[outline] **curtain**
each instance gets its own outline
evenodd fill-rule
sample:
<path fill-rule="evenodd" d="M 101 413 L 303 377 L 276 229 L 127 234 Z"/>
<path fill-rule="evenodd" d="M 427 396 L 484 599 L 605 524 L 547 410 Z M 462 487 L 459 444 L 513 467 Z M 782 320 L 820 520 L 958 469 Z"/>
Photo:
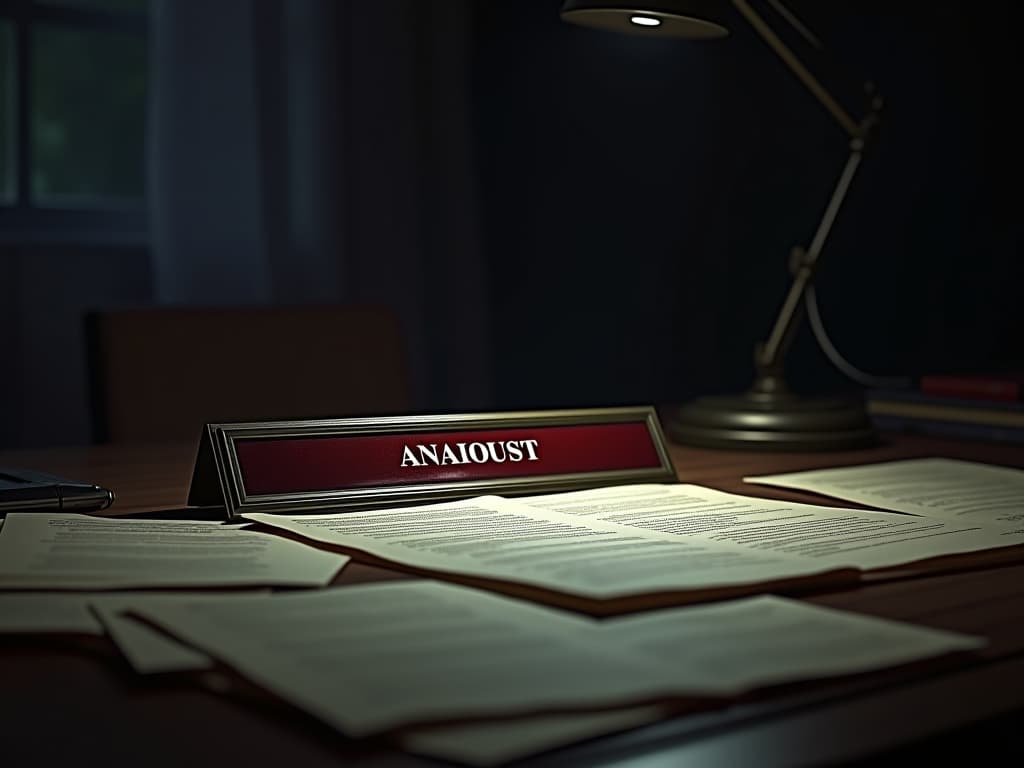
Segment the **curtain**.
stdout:
<path fill-rule="evenodd" d="M 151 131 L 149 166 L 154 296 L 164 305 L 382 303 L 395 308 L 403 321 L 418 409 L 477 409 L 488 405 L 486 276 L 481 253 L 469 96 L 471 0 L 440 4 L 398 0 L 363 3 L 322 0 L 219 0 L 215 4 L 155 0 L 153 7 Z"/>

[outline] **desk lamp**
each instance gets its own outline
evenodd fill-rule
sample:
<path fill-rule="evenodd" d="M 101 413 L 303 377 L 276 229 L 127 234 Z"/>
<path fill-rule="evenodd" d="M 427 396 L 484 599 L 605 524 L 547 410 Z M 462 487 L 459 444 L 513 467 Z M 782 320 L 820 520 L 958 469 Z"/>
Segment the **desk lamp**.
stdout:
<path fill-rule="evenodd" d="M 743 395 L 704 397 L 675 409 L 666 417 L 666 431 L 674 441 L 709 447 L 791 450 L 818 450 L 855 448 L 873 444 L 877 438 L 862 403 L 838 398 L 812 398 L 795 395 L 786 384 L 782 364 L 805 308 L 818 342 L 835 366 L 861 384 L 879 385 L 880 380 L 861 373 L 841 357 L 826 335 L 817 310 L 813 279 L 825 241 L 860 164 L 865 143 L 881 111 L 882 99 L 869 82 L 865 84 L 866 110 L 860 121 L 851 116 L 746 0 L 565 0 L 560 13 L 563 20 L 583 26 L 647 36 L 690 39 L 720 38 L 728 35 L 729 16 L 741 15 L 821 104 L 849 137 L 849 155 L 809 246 L 793 248 L 791 260 L 792 283 L 766 341 L 755 346 L 755 379 L 750 389 Z M 823 48 L 817 38 L 778 0 L 768 0 L 777 14 L 814 48 Z"/>

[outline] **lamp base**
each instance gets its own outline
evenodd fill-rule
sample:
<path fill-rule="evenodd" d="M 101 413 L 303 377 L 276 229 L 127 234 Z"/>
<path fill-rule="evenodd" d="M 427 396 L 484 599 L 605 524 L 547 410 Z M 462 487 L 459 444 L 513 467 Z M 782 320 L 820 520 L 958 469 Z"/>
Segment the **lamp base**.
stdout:
<path fill-rule="evenodd" d="M 862 404 L 838 398 L 806 398 L 787 393 L 764 393 L 752 392 L 744 395 L 704 397 L 669 411 L 664 426 L 669 438 L 675 442 L 703 447 L 768 451 L 818 451 L 856 449 L 878 444 L 878 436 Z"/>

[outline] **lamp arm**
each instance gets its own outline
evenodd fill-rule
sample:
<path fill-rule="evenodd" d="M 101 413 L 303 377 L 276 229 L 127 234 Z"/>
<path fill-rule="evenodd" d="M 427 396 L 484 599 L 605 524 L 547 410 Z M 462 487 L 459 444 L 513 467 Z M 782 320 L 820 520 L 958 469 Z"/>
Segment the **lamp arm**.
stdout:
<path fill-rule="evenodd" d="M 768 395 L 782 393 L 785 389 L 782 368 L 782 360 L 792 340 L 803 305 L 804 295 L 814 276 L 821 252 L 862 159 L 864 141 L 856 137 L 850 143 L 850 153 L 810 245 L 807 249 L 795 248 L 792 254 L 791 269 L 794 278 L 767 340 L 756 347 L 755 356 L 757 375 L 753 389 L 755 393 Z"/>
<path fill-rule="evenodd" d="M 813 280 L 822 250 L 862 159 L 865 143 L 878 118 L 883 100 L 870 83 L 865 85 L 870 99 L 868 112 L 860 122 L 853 118 L 810 71 L 747 0 L 730 0 L 736 9 L 849 136 L 849 154 L 811 243 L 806 249 L 794 247 L 790 264 L 793 280 L 767 340 L 757 345 L 755 352 L 756 377 L 752 390 L 754 395 L 773 396 L 786 393 L 782 367 L 782 360 L 791 343 L 804 307 L 804 298 Z M 822 49 L 821 42 L 778 0 L 769 0 L 779 15 L 813 46 Z"/>
<path fill-rule="evenodd" d="M 863 138 L 870 125 L 867 121 L 859 123 L 849 114 L 810 71 L 789 47 L 783 42 L 766 21 L 754 9 L 746 0 L 732 0 L 733 5 L 761 37 L 851 138 Z M 802 35 L 815 45 L 821 47 L 819 42 L 781 3 L 773 1 L 773 3 L 786 20 Z M 875 109 L 879 103 L 877 94 L 874 101 Z"/>

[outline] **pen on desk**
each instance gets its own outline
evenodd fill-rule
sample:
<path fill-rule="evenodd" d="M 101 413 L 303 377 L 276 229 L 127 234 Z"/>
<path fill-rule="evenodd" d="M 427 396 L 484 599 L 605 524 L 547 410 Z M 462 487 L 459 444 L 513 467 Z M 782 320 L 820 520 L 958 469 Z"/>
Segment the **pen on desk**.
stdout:
<path fill-rule="evenodd" d="M 95 512 L 109 507 L 114 502 L 114 493 L 108 489 L 95 484 L 78 482 L 34 472 L 5 470 L 0 470 L 0 516 L 10 512 Z"/>

